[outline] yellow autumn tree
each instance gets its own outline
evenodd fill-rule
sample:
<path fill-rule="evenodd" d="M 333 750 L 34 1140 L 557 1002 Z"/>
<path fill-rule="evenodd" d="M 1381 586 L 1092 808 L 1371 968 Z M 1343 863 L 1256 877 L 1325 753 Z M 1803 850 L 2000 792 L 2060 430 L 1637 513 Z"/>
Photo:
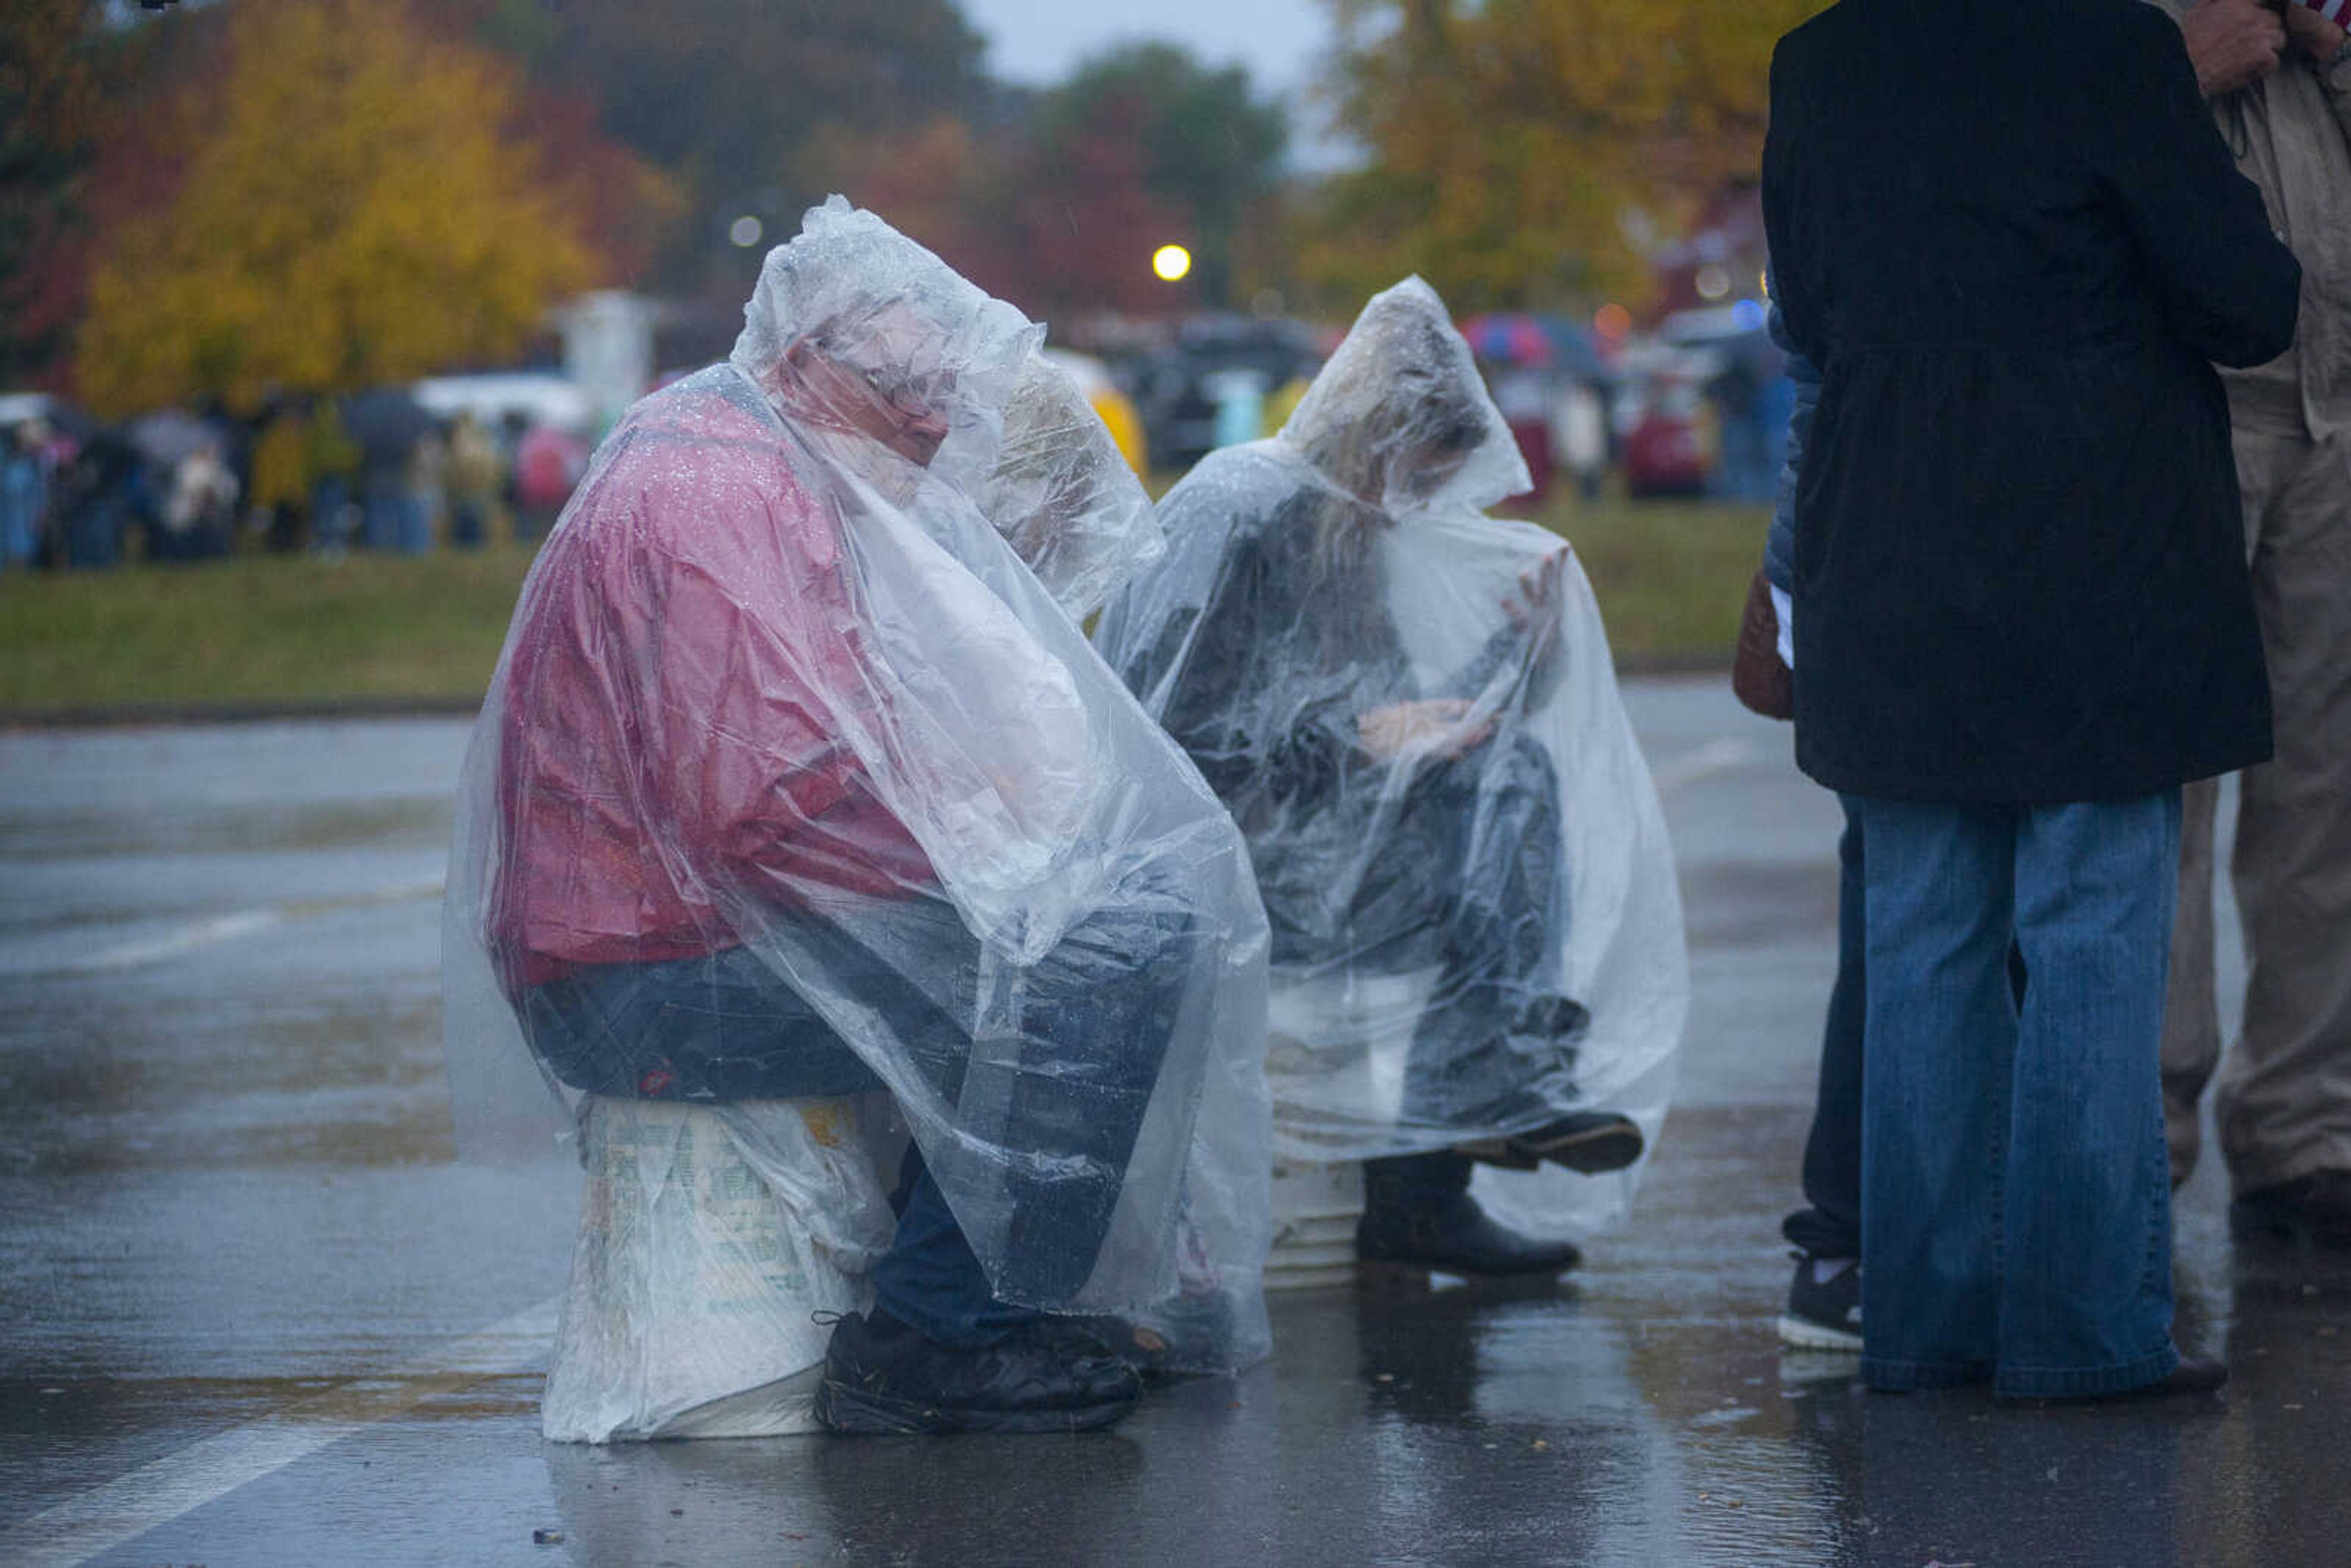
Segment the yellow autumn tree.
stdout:
<path fill-rule="evenodd" d="M 1638 295 L 1646 281 L 1639 238 L 1644 221 L 1668 234 L 1727 181 L 1753 174 L 1761 154 L 1771 48 L 1779 35 L 1826 5 L 1821 0 L 1328 0 L 1338 38 L 1328 86 L 1337 121 L 1369 154 L 1366 165 L 1330 180 L 1304 237 L 1303 271 L 1343 297 L 1357 297 L 1406 271 L 1422 271 L 1445 287 L 1455 308 L 1552 305 L 1573 298 Z"/>
<path fill-rule="evenodd" d="M 405 0 L 236 0 L 226 17 L 224 64 L 180 99 L 167 131 L 184 151 L 185 171 L 169 202 L 126 218 L 101 238 L 78 350 L 78 385 L 93 409 L 116 414 L 209 393 L 249 408 L 271 387 L 331 392 L 413 377 L 455 362 L 496 361 L 538 329 L 549 305 L 589 281 L 592 266 L 576 222 L 553 201 L 530 147 L 509 133 L 517 102 L 513 81 L 495 57 L 425 27 Z"/>

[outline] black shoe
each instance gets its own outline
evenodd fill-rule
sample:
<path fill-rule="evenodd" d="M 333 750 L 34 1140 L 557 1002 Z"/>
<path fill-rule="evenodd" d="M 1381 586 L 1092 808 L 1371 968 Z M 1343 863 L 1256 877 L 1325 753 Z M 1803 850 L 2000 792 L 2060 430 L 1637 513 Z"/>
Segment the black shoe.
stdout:
<path fill-rule="evenodd" d="M 2043 1405 L 2080 1405 L 2146 1401 L 2177 1397 L 2211 1397 L 2227 1383 L 2229 1373 L 2225 1364 L 2217 1361 L 2183 1357 L 2176 1368 L 2165 1377 L 2149 1384 L 2096 1394 L 2051 1396 L 2000 1396 L 2008 1401 Z"/>
<path fill-rule="evenodd" d="M 2225 1364 L 2216 1360 L 2183 1357 L 2179 1364 L 2166 1378 L 2130 1392 L 2143 1397 L 2158 1397 L 2180 1395 L 2209 1395 L 2218 1392 L 2228 1382 L 2229 1371 Z"/>
<path fill-rule="evenodd" d="M 1458 1274 L 1498 1277 L 1559 1273 L 1581 1262 L 1580 1250 L 1565 1241 L 1542 1241 L 1519 1234 L 1492 1220 L 1467 1193 L 1448 1193 L 1413 1205 L 1368 1207 L 1357 1228 L 1357 1254 L 1364 1260 L 1427 1268 Z"/>
<path fill-rule="evenodd" d="M 2240 1238 L 2260 1239 L 2280 1239 L 2330 1249 L 2351 1249 L 2351 1170 L 2324 1169 L 2279 1184 L 2245 1192 L 2235 1198 L 2229 1208 L 2231 1231 Z"/>
<path fill-rule="evenodd" d="M 1640 1127 L 1628 1117 L 1614 1112 L 1589 1111 L 1567 1114 L 1530 1132 L 1458 1145 L 1458 1152 L 1481 1162 L 1512 1169 L 1531 1170 L 1547 1161 L 1583 1174 L 1599 1174 L 1625 1168 L 1638 1160 L 1646 1145 Z"/>
<path fill-rule="evenodd" d="M 877 1309 L 869 1316 L 844 1315 L 834 1327 L 815 1402 L 815 1415 L 832 1432 L 870 1434 L 1017 1433 L 1076 1431 L 1107 1425 L 1128 1413 L 1141 1396 L 1140 1375 L 1074 1325 L 1050 1320 L 1024 1326 L 996 1344 L 975 1349 L 940 1344 Z"/>
<path fill-rule="evenodd" d="M 1777 1321 L 1777 1335 L 1784 1344 L 1799 1349 L 1858 1354 L 1864 1349 L 1859 1263 L 1853 1260 L 1825 1260 L 1798 1253 L 1786 1309 Z M 1818 1265 L 1843 1263 L 1843 1267 L 1825 1270 Z"/>

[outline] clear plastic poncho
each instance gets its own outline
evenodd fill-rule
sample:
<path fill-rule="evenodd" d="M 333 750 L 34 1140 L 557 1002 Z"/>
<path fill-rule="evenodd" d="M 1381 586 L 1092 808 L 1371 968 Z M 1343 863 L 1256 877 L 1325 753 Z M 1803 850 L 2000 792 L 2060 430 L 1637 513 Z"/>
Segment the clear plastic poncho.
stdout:
<path fill-rule="evenodd" d="M 1621 703 L 1598 611 L 1572 550 L 1538 526 L 1485 517 L 1483 508 L 1528 486 L 1525 465 L 1435 291 L 1414 277 L 1374 298 L 1277 436 L 1210 455 L 1160 502 L 1170 554 L 1113 604 L 1096 632 L 1106 657 L 1196 762 L 1246 834 L 1272 927 L 1273 995 L 1269 1061 L 1280 1155 L 1329 1162 L 1422 1151 L 1523 1132 L 1577 1110 L 1629 1113 L 1653 1143 L 1671 1092 L 1688 985 L 1676 876 L 1658 800 Z M 1523 1175 L 1480 1171 L 1479 1197 L 1506 1218 L 1531 1230 L 1578 1231 L 1621 1213 L 1630 1177 L 1586 1178 L 1550 1169 Z"/>
<path fill-rule="evenodd" d="M 1245 1361 L 1267 1343 L 1257 1281 L 1268 1243 L 1269 1109 L 1261 1072 L 1266 935 L 1244 847 L 1222 805 L 1099 658 L 1073 618 L 1160 548 L 1146 498 L 1069 380 L 1035 359 L 1041 330 L 873 216 L 834 198 L 768 257 L 732 360 L 645 398 L 608 435 L 526 580 L 462 781 L 444 925 L 445 1035 L 461 1138 L 469 1151 L 507 1152 L 565 1134 L 589 1104 L 657 1099 L 717 1108 L 887 1091 L 1001 1300 L 1051 1311 L 1134 1313 L 1178 1296 L 1221 1292 L 1236 1312 L 1221 1356 Z"/>

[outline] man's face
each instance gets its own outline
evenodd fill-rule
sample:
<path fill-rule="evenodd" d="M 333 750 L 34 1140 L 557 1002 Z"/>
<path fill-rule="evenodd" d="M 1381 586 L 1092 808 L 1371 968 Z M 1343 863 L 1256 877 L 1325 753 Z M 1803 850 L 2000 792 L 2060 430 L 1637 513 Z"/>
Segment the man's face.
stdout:
<path fill-rule="evenodd" d="M 944 338 L 935 324 L 903 304 L 886 306 L 855 326 L 795 340 L 786 357 L 818 403 L 848 426 L 916 466 L 928 466 L 950 429 L 942 411 L 954 386 L 954 373 L 940 363 Z"/>

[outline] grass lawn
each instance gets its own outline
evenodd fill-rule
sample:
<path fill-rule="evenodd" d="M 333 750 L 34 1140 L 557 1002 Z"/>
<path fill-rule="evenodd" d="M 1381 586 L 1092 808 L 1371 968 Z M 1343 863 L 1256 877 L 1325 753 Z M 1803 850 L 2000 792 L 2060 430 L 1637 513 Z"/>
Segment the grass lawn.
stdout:
<path fill-rule="evenodd" d="M 1769 507 L 1693 501 L 1626 501 L 1612 498 L 1586 505 L 1555 500 L 1537 519 L 1569 538 L 1591 580 L 1619 666 L 1635 668 L 1729 666 L 1750 580 L 1760 563 L 1769 517 Z"/>
<path fill-rule="evenodd" d="M 191 566 L 131 566 L 111 572 L 0 575 L 0 715 L 150 706 L 324 704 L 342 699 L 461 701 L 479 696 L 493 669 L 530 552 L 505 544 L 476 553 L 444 551 L 422 559 L 358 556 L 340 560 L 255 556 Z M 1727 662 L 1748 580 L 1759 557 L 1765 519 L 1761 508 L 1675 502 L 1628 503 L 1612 499 L 1586 506 L 1562 499 L 1539 518 L 1573 542 L 1595 587 L 1619 661 L 1634 666 Z"/>
<path fill-rule="evenodd" d="M 345 698 L 478 698 L 495 665 L 530 551 L 510 545 L 472 553 L 445 551 L 418 559 L 356 555 L 341 559 L 256 556 L 182 566 L 135 565 L 110 571 L 0 576 L 0 711 L 155 704 L 185 705 L 324 702 Z"/>

